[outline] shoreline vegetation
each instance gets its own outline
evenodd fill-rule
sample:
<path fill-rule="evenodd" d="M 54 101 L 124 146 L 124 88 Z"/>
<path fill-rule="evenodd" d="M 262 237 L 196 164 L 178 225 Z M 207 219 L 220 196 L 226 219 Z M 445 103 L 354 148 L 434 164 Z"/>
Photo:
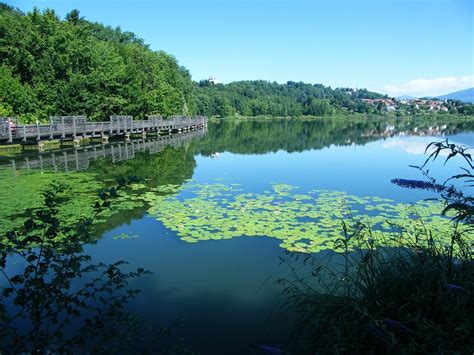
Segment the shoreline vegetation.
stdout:
<path fill-rule="evenodd" d="M 239 114 L 223 117 L 216 115 L 210 116 L 208 120 L 216 122 L 227 120 L 243 121 L 262 120 L 309 120 L 307 121 L 324 119 L 339 120 L 365 120 L 395 122 L 405 122 L 409 121 L 423 123 L 421 122 L 433 121 L 450 123 L 449 122 L 457 121 L 474 122 L 474 115 L 467 115 L 444 113 L 421 114 L 415 115 L 378 114 L 376 113 L 371 114 L 365 113 L 342 113 L 330 116 L 314 116 L 310 115 L 294 116 L 275 116 L 267 115 L 247 116 L 239 115 Z"/>
<path fill-rule="evenodd" d="M 36 8 L 30 12 L 24 13 L 4 3 L 0 3 L 0 99 L 0 116 L 17 118 L 21 123 L 46 122 L 49 116 L 66 115 L 83 115 L 93 122 L 107 119 L 112 115 L 132 115 L 138 119 L 152 114 L 167 117 L 174 115 L 197 115 L 240 118 L 253 117 L 333 117 L 343 115 L 391 116 L 404 117 L 432 116 L 441 118 L 452 115 L 474 117 L 474 105 L 454 100 L 441 100 L 429 99 L 413 102 L 395 99 L 365 89 L 333 88 L 322 85 L 299 82 L 276 83 L 262 80 L 240 81 L 224 84 L 213 83 L 209 80 L 193 81 L 190 72 L 178 63 L 176 58 L 162 51 L 154 51 L 140 38 L 130 32 L 86 20 L 77 10 L 72 10 L 62 20 L 51 8 L 41 11 Z"/>
<path fill-rule="evenodd" d="M 424 164 L 416 168 L 425 176 L 424 180 L 395 179 L 391 182 L 404 188 L 435 191 L 444 207 L 440 212 L 442 216 L 451 213 L 450 241 L 443 240 L 428 224 L 411 233 L 408 227 L 413 221 L 408 220 L 401 224 L 394 222 L 392 226 L 399 229 L 398 236 L 394 238 L 385 233 L 386 241 L 374 237 L 375 230 L 368 224 L 345 218 L 340 221 L 344 236 L 334 243 L 339 259 L 334 263 L 334 255 L 319 257 L 311 255 L 291 255 L 284 261 L 293 276 L 279 280 L 288 298 L 287 306 L 289 311 L 295 313 L 296 323 L 288 349 L 299 354 L 330 353 L 351 354 L 394 353 L 471 353 L 474 348 L 474 273 L 473 234 L 474 200 L 471 193 L 473 173 L 472 159 L 467 147 L 451 144 L 447 141 L 428 144 L 433 150 Z M 462 173 L 453 176 L 442 184 L 429 174 L 429 165 L 437 159 L 440 154 L 447 153 L 446 163 L 456 157 Z M 467 228 L 463 231 L 459 228 L 462 224 Z"/>

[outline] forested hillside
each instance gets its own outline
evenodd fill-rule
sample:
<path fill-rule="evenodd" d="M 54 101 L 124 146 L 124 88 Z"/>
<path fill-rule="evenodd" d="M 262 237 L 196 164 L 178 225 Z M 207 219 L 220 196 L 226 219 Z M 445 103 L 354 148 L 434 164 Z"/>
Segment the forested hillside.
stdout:
<path fill-rule="evenodd" d="M 26 14 L 5 4 L 0 3 L 0 116 L 15 116 L 28 123 L 47 120 L 49 115 L 86 115 L 89 120 L 106 120 L 112 114 L 126 114 L 141 118 L 151 114 L 159 114 L 165 117 L 178 114 L 200 114 L 208 116 L 270 116 L 277 117 L 330 116 L 335 114 L 354 113 L 379 114 L 386 111 L 387 103 L 380 102 L 386 96 L 363 89 L 338 88 L 334 89 L 318 84 L 295 82 L 281 84 L 261 80 L 232 82 L 228 84 L 213 84 L 207 80 L 192 82 L 190 73 L 178 64 L 174 57 L 162 51 L 154 51 L 133 33 L 91 22 L 81 17 L 78 10 L 73 10 L 62 19 L 52 10 L 35 10 Z M 450 113 L 470 113 L 460 102 Z M 414 110 L 397 106 L 397 114 L 412 114 Z"/>
<path fill-rule="evenodd" d="M 376 113 L 379 112 L 361 99 L 374 99 L 383 98 L 383 95 L 371 92 L 364 89 L 356 90 L 345 88 L 332 89 L 319 84 L 314 85 L 300 82 L 289 82 L 283 84 L 261 81 L 242 81 L 215 85 L 207 81 L 202 81 L 198 84 L 197 97 L 197 109 L 200 114 L 226 116 L 238 114 L 244 116 L 253 116 L 264 115 L 285 117 L 290 116 L 325 116 L 343 112 Z"/>
<path fill-rule="evenodd" d="M 167 53 L 150 50 L 146 44 L 132 33 L 110 28 L 97 23 L 92 23 L 81 18 L 77 10 L 71 11 L 63 21 L 51 10 L 40 11 L 35 10 L 27 14 L 23 14 L 7 5 L 0 4 L 0 116 L 19 116 L 27 121 L 34 122 L 36 118 L 45 119 L 50 115 L 65 114 L 87 115 L 90 119 L 103 119 L 112 114 L 129 114 L 142 117 L 147 114 L 157 114 L 168 115 L 186 113 L 194 114 L 195 104 L 192 98 L 193 84 L 187 71 L 178 65 L 176 59 Z"/>
<path fill-rule="evenodd" d="M 25 14 L 5 4 L 0 4 L 0 116 L 17 116 L 28 122 L 47 119 L 48 115 L 85 115 L 92 119 L 105 119 L 112 114 L 129 114 L 142 117 L 148 114 L 159 114 L 166 116 L 177 114 L 197 114 L 226 116 L 233 115 L 253 116 L 264 115 L 276 116 L 329 115 L 339 112 L 371 112 L 370 107 L 360 99 L 365 98 L 377 98 L 382 96 L 365 90 L 333 89 L 324 86 L 292 82 L 280 84 L 263 81 L 245 81 L 226 84 L 211 85 L 208 81 L 193 84 L 188 70 L 179 66 L 177 60 L 168 53 L 152 51 L 144 41 L 133 34 L 88 21 L 81 17 L 77 10 L 73 10 L 62 20 L 51 10 L 35 11 Z"/>

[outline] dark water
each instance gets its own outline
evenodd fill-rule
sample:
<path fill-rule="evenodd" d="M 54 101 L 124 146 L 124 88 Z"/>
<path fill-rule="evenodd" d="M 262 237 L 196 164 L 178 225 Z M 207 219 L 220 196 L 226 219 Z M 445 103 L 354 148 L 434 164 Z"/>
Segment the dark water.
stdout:
<path fill-rule="evenodd" d="M 377 121 L 320 121 L 302 122 L 274 121 L 270 122 L 223 122 L 211 124 L 208 130 L 187 139 L 159 141 L 112 144 L 114 151 L 99 146 L 76 150 L 58 150 L 51 157 L 51 152 L 26 154 L 2 159 L 2 202 L 14 207 L 1 209 L 4 230 L 14 224 L 15 217 L 25 206 L 13 199 L 21 193 L 14 189 L 22 183 L 23 194 L 38 194 L 50 179 L 80 177 L 74 184 L 81 184 L 82 178 L 106 182 L 122 175 L 136 175 L 146 180 L 144 191 L 170 184 L 181 186 L 181 190 L 174 194 L 182 202 L 194 195 L 187 186 L 209 184 L 237 185 L 245 193 L 263 194 L 274 183 L 296 186 L 301 193 L 316 189 L 339 191 L 358 196 L 375 196 L 401 202 L 413 202 L 431 196 L 426 192 L 400 189 L 389 181 L 394 178 L 421 178 L 420 172 L 408 166 L 420 164 L 425 160 L 424 149 L 429 142 L 449 137 L 454 142 L 474 146 L 473 128 L 466 124 L 404 124 L 399 126 Z M 134 196 L 129 196 L 139 202 L 115 213 L 98 227 L 101 235 L 97 242 L 86 246 L 86 252 L 99 262 L 110 263 L 121 259 L 130 262 L 129 268 L 141 267 L 154 272 L 135 281 L 130 286 L 144 290 L 128 307 L 149 325 L 166 326 L 181 318 L 182 323 L 174 332 L 176 339 L 181 338 L 188 348 L 204 353 L 247 353 L 256 343 L 283 347 L 291 327 L 291 317 L 281 309 L 285 299 L 280 285 L 274 282 L 279 278 L 287 276 L 288 270 L 279 263 L 286 252 L 275 238 L 242 236 L 223 240 L 203 240 L 196 243 L 185 242 L 154 215 L 149 215 L 149 206 Z M 458 166 L 436 164 L 433 171 L 441 177 L 450 176 Z M 75 198 L 91 193 L 92 182 L 87 180 L 84 189 Z"/>

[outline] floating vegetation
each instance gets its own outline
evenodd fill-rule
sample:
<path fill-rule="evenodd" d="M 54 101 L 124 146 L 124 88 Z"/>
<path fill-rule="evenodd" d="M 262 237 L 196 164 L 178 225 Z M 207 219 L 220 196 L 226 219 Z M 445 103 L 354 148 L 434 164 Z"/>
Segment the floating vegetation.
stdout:
<path fill-rule="evenodd" d="M 119 234 L 114 236 L 112 239 L 116 240 L 120 240 L 135 239 L 139 237 L 138 235 L 130 233 L 124 233 L 126 232 Z"/>
<path fill-rule="evenodd" d="M 83 172 L 69 173 L 35 172 L 31 173 L 0 170 L 0 191 L 2 191 L 2 202 L 0 206 L 0 240 L 5 242 L 4 237 L 7 231 L 20 228 L 33 212 L 43 205 L 43 194 L 53 180 L 56 184 L 65 184 L 69 188 L 62 198 L 67 200 L 59 210 L 58 217 L 63 221 L 71 224 L 80 223 L 82 219 L 92 216 L 94 212 L 94 204 L 97 199 L 97 193 L 101 190 L 108 187 L 107 183 L 98 179 L 96 175 Z M 127 215 L 129 211 L 141 208 L 146 209 L 140 193 L 145 186 L 140 184 L 131 184 L 129 192 L 123 192 L 116 198 L 113 206 L 95 218 L 95 227 L 101 225 L 108 228 L 108 223 L 124 223 L 121 215 Z M 163 193 L 170 193 L 177 190 L 167 186 L 163 188 Z M 102 229 L 97 233 L 101 234 Z"/>
<path fill-rule="evenodd" d="M 220 183 L 210 183 L 200 184 L 190 183 L 179 189 L 175 189 L 175 195 L 161 196 L 151 192 L 146 194 L 145 199 L 150 204 L 149 213 L 162 222 L 164 226 L 176 232 L 183 242 L 194 243 L 207 240 L 219 240 L 245 236 L 250 237 L 268 237 L 280 240 L 280 247 L 290 251 L 309 252 L 313 253 L 332 248 L 337 239 L 343 237 L 342 220 L 360 222 L 370 226 L 372 230 L 370 239 L 383 239 L 386 245 L 401 237 L 399 226 L 404 226 L 403 238 L 413 238 L 427 227 L 448 243 L 451 229 L 451 222 L 449 218 L 440 216 L 441 203 L 434 201 L 420 201 L 414 204 L 398 203 L 390 199 L 369 196 L 363 197 L 347 194 L 341 191 L 313 190 L 301 193 L 298 187 L 286 184 L 271 183 L 271 188 L 261 193 L 245 193 L 238 184 L 227 185 Z M 185 199 L 179 197 L 184 194 L 193 196 Z M 172 188 L 160 187 L 170 193 Z"/>

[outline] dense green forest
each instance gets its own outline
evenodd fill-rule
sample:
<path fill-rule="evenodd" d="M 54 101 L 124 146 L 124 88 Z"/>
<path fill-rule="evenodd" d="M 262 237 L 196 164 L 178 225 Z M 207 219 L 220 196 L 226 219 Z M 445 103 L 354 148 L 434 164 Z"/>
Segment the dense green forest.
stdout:
<path fill-rule="evenodd" d="M 0 6 L 0 116 L 19 116 L 28 121 L 35 121 L 37 117 L 44 119 L 49 115 L 66 114 L 83 114 L 92 119 L 105 118 L 112 114 L 130 114 L 136 116 L 142 116 L 146 114 L 161 114 L 165 116 L 184 113 L 194 113 L 193 84 L 186 69 L 179 66 L 175 58 L 166 53 L 153 51 L 132 33 L 123 31 L 87 21 L 81 18 L 77 10 L 71 11 L 63 21 L 51 10 L 40 11 L 36 9 L 26 15 L 6 5 Z"/>
<path fill-rule="evenodd" d="M 91 22 L 84 19 L 77 10 L 72 10 L 63 20 L 52 10 L 34 10 L 26 14 L 5 4 L 0 3 L 0 116 L 17 116 L 24 122 L 44 121 L 51 115 L 85 115 L 91 120 L 103 120 L 114 114 L 127 114 L 142 118 L 151 114 L 159 114 L 165 117 L 178 114 L 217 116 L 262 116 L 281 117 L 326 116 L 349 113 L 378 114 L 384 112 L 385 103 L 372 104 L 363 100 L 387 98 L 386 96 L 363 89 L 338 88 L 334 89 L 322 85 L 293 82 L 282 84 L 260 80 L 256 81 L 242 81 L 225 84 L 214 84 L 207 80 L 193 83 L 190 73 L 178 63 L 174 57 L 162 51 L 154 51 L 133 33 Z M 466 110 L 466 105 L 460 103 L 450 108 L 450 113 L 473 113 L 473 109 Z M 410 113 L 406 112 L 398 111 L 398 115 Z"/>
<path fill-rule="evenodd" d="M 215 115 L 224 116 L 238 115 L 247 116 L 260 116 L 264 115 L 284 117 L 293 116 L 326 116 L 344 112 L 377 113 L 377 111 L 371 109 L 369 104 L 365 103 L 362 99 L 377 99 L 386 97 L 380 94 L 368 91 L 366 89 L 354 90 L 347 88 L 332 89 L 320 84 L 310 84 L 299 82 L 288 82 L 284 84 L 279 84 L 275 82 L 260 81 L 242 81 L 225 84 L 213 84 L 205 80 L 198 83 L 197 97 L 198 113 L 209 116 Z"/>
<path fill-rule="evenodd" d="M 436 101 L 446 108 L 447 112 L 435 110 L 431 111 L 431 103 L 424 103 L 422 107 L 417 107 L 415 102 L 407 103 L 364 89 L 339 88 L 333 89 L 324 85 L 290 81 L 284 84 L 260 80 L 252 81 L 240 81 L 227 84 L 213 84 L 206 80 L 198 82 L 196 91 L 197 112 L 203 115 L 224 117 L 233 116 L 255 117 L 259 116 L 282 117 L 323 116 L 354 114 L 374 115 L 387 114 L 400 116 L 422 116 L 427 114 L 432 116 L 449 114 L 474 115 L 474 105 L 465 103 L 457 100 Z"/>

